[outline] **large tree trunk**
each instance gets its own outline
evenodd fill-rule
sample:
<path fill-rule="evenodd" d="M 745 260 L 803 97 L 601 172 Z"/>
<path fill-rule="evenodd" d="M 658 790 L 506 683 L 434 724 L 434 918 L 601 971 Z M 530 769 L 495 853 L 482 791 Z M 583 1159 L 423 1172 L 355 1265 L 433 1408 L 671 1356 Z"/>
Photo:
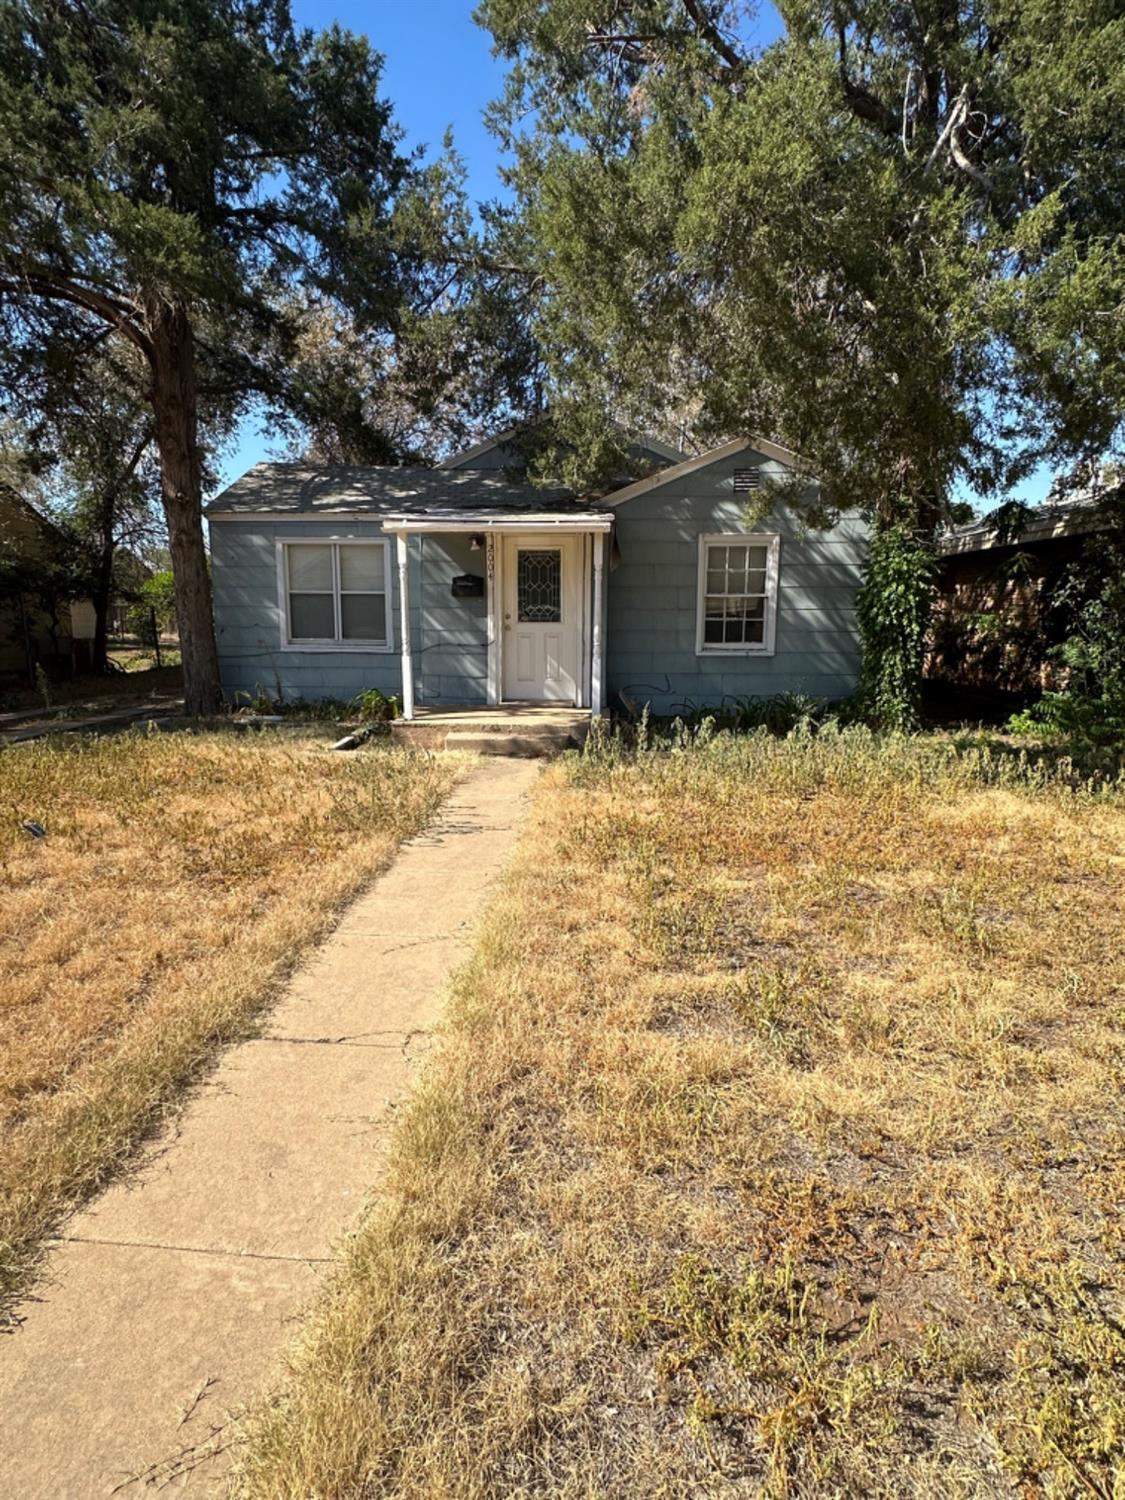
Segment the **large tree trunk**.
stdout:
<path fill-rule="evenodd" d="M 186 713 L 197 716 L 216 712 L 222 699 L 213 624 L 211 591 L 202 526 L 201 464 L 197 441 L 197 408 L 192 329 L 183 304 L 155 290 L 145 294 L 146 331 L 151 342 L 152 388 L 155 436 L 160 462 L 163 503 L 168 532 L 183 669 Z"/>

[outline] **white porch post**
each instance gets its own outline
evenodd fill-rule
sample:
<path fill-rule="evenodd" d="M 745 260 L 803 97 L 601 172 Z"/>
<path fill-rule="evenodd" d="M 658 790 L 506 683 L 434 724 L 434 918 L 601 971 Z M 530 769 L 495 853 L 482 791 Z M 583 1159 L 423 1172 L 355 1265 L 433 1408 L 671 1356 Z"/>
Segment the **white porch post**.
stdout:
<path fill-rule="evenodd" d="M 592 717 L 600 715 L 603 709 L 604 686 L 603 597 L 603 576 L 606 533 L 599 532 L 593 534 L 593 605 L 590 708 Z"/>
<path fill-rule="evenodd" d="M 498 591 L 497 538 L 490 530 L 486 536 L 486 634 L 487 646 L 486 669 L 486 702 L 491 706 L 499 704 L 501 695 L 500 631 L 499 626 L 500 601 Z"/>
<path fill-rule="evenodd" d="M 407 536 L 400 531 L 396 537 L 399 590 L 401 637 L 401 659 L 403 706 L 403 716 L 406 721 L 414 718 L 414 686 L 409 599 L 408 566 L 408 551 Z"/>

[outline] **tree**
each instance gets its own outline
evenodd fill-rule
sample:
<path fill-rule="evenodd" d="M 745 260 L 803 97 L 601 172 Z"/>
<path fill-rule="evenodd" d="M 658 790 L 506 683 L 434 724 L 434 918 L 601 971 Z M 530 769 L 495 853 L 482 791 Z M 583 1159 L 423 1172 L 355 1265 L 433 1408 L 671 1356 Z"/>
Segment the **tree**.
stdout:
<path fill-rule="evenodd" d="M 1041 461 L 1067 468 L 1119 446 L 1125 397 L 1125 260 L 1121 238 L 1125 173 L 1125 22 L 1113 0 L 917 0 L 889 7 L 876 0 L 784 0 L 785 38 L 758 55 L 740 33 L 740 7 L 725 0 L 483 0 L 477 15 L 512 65 L 506 94 L 492 123 L 516 158 L 510 176 L 521 210 L 522 243 L 542 289 L 536 316 L 553 408 L 574 434 L 573 478 L 600 462 L 595 435 L 611 414 L 633 428 L 683 409 L 699 443 L 759 430 L 796 449 L 819 479 L 821 504 L 864 507 L 880 524 L 928 540 L 959 481 L 982 495 L 1002 494 Z"/>
<path fill-rule="evenodd" d="M 25 461 L 35 470 L 42 509 L 69 537 L 82 558 L 82 571 L 96 619 L 89 668 L 98 673 L 108 669 L 108 621 L 112 595 L 119 589 L 118 560 L 122 549 L 133 552 L 163 540 L 164 531 L 159 500 L 159 475 L 154 451 L 152 413 L 143 397 L 142 371 L 127 347 L 119 355 L 105 342 L 90 342 L 65 310 L 47 338 L 0 349 L 0 370 L 5 386 L 4 408 L 19 435 Z"/>
<path fill-rule="evenodd" d="M 520 261 L 504 254 L 503 227 L 510 215 L 492 204 L 482 207 L 483 232 L 477 233 L 466 192 L 464 168 L 447 136 L 442 156 L 416 173 L 400 193 L 395 210 L 396 245 L 407 250 L 415 270 L 413 284 L 392 329 L 363 324 L 340 302 L 303 291 L 285 306 L 291 335 L 275 377 L 277 389 L 275 428 L 287 438 L 292 451 L 315 461 L 338 463 L 432 463 L 439 455 L 540 414 L 542 362 L 529 325 L 534 290 Z"/>
<path fill-rule="evenodd" d="M 391 244 L 395 199 L 414 171 L 378 91 L 381 61 L 365 41 L 335 29 L 319 34 L 294 29 L 285 0 L 24 0 L 0 10 L 0 331 L 16 343 L 30 338 L 43 304 L 61 305 L 81 316 L 92 337 L 130 345 L 144 366 L 172 562 L 188 712 L 206 713 L 218 705 L 219 683 L 201 519 L 200 366 L 208 370 L 207 396 L 236 405 L 262 388 L 274 399 L 284 395 L 277 378 L 287 334 L 285 292 L 303 286 L 348 308 L 362 327 L 395 327 L 398 307 L 416 286 L 417 268 Z"/>

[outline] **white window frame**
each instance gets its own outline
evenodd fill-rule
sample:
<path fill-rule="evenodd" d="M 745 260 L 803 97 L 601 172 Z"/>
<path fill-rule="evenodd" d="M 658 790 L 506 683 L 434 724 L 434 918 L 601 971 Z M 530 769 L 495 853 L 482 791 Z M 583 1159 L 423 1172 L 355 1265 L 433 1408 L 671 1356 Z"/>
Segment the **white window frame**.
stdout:
<path fill-rule="evenodd" d="M 280 624 L 280 649 L 287 652 L 354 652 L 390 654 L 394 652 L 392 591 L 389 543 L 384 537 L 326 536 L 297 536 L 276 538 L 276 555 Z M 386 640 L 381 642 L 342 638 L 340 571 L 340 549 L 350 546 L 380 547 L 383 554 Z M 332 639 L 291 639 L 290 596 L 288 573 L 288 549 L 299 546 L 328 546 L 332 547 L 333 603 L 336 636 Z"/>
<path fill-rule="evenodd" d="M 771 656 L 775 654 L 776 629 L 779 583 L 780 535 L 775 533 L 725 533 L 721 534 L 701 534 L 698 539 L 696 656 Z M 707 643 L 704 638 L 708 548 L 713 545 L 738 545 L 766 547 L 766 590 L 762 643 Z"/>

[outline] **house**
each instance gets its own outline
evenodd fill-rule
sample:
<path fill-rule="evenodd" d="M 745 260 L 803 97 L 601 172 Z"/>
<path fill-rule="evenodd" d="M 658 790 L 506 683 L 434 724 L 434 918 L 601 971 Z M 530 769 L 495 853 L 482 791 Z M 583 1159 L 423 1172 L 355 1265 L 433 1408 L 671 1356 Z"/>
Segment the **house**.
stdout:
<path fill-rule="evenodd" d="M 63 540 L 56 526 L 11 488 L 0 483 L 0 681 L 34 682 L 37 665 L 54 674 L 71 671 L 72 657 L 71 602 L 57 586 L 51 565 Z"/>
<path fill-rule="evenodd" d="M 962 707 L 985 706 L 985 700 L 1023 699 L 1055 686 L 1057 669 L 1051 653 L 1066 633 L 1066 612 L 1058 607 L 1059 590 L 1073 564 L 1082 556 L 1088 537 L 1106 525 L 1102 502 L 1108 493 L 1104 484 L 1097 489 L 1055 489 L 1041 506 L 1025 509 L 1007 526 L 994 513 L 949 531 L 938 539 L 939 572 L 926 679 L 944 696 L 955 696 Z"/>
<path fill-rule="evenodd" d="M 478 449 L 466 463 L 432 469 L 335 467 L 265 463 L 252 469 L 207 506 L 213 563 L 216 625 L 223 684 L 228 695 L 262 692 L 283 698 L 347 698 L 371 686 L 400 697 L 407 718 L 422 706 L 551 702 L 597 713 L 621 696 L 663 715 L 788 690 L 834 699 L 855 688 L 861 655 L 854 609 L 868 531 L 858 513 L 845 514 L 829 531 L 807 533 L 799 517 L 780 504 L 749 525 L 746 507 L 794 472 L 794 454 L 758 438 L 730 442 L 704 455 L 677 462 L 595 499 L 520 483 Z"/>

